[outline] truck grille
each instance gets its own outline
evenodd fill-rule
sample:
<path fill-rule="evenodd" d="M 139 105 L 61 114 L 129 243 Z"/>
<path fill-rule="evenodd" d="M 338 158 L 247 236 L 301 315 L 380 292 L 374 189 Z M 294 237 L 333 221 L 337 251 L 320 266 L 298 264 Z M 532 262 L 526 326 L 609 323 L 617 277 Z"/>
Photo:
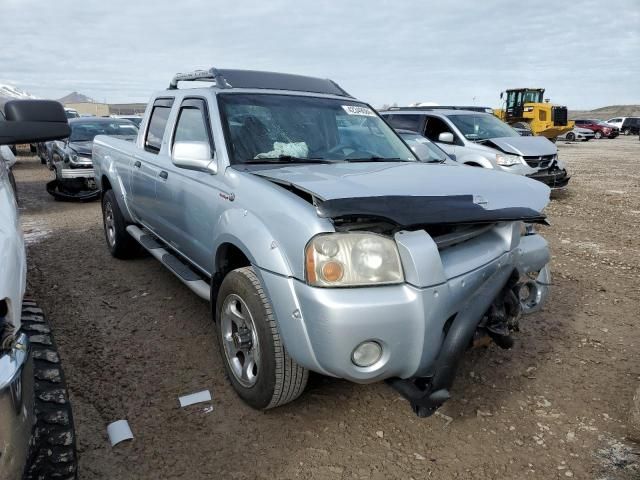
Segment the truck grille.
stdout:
<path fill-rule="evenodd" d="M 485 233 L 494 228 L 495 224 L 492 223 L 488 224 L 464 225 L 431 226 L 425 229 L 435 242 L 439 250 L 473 239 Z"/>
<path fill-rule="evenodd" d="M 547 155 L 545 156 L 527 156 L 523 157 L 526 162 L 530 167 L 535 168 L 548 168 L 550 164 L 551 164 L 553 160 L 555 155 Z"/>
<path fill-rule="evenodd" d="M 554 126 L 566 126 L 568 122 L 568 112 L 567 107 L 561 106 L 552 106 L 552 118 Z"/>

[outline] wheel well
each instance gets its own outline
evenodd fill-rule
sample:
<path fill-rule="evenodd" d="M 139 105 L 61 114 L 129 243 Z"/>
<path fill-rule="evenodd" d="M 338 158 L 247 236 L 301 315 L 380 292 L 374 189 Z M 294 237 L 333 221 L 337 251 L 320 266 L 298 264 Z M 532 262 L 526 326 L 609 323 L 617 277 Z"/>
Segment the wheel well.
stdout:
<path fill-rule="evenodd" d="M 216 253 L 214 268 L 215 272 L 212 278 L 211 285 L 211 301 L 212 309 L 215 309 L 215 304 L 219 288 L 225 276 L 230 272 L 238 268 L 246 267 L 252 265 L 247 256 L 236 246 L 230 243 L 223 243 L 218 249 Z M 214 317 L 215 319 L 215 310 L 214 313 Z"/>
<path fill-rule="evenodd" d="M 484 168 L 483 166 L 478 163 L 474 162 L 468 162 L 464 164 L 468 166 Z"/>
<path fill-rule="evenodd" d="M 112 189 L 112 187 L 108 178 L 105 174 L 101 178 L 101 183 L 102 191 L 103 193 L 111 189 Z"/>

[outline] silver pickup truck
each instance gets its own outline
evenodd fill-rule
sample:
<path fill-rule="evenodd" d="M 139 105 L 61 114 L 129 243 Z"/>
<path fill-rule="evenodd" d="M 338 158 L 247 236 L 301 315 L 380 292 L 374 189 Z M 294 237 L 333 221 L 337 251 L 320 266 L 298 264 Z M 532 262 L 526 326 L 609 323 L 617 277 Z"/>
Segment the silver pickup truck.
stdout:
<path fill-rule="evenodd" d="M 176 75 L 168 88 L 150 99 L 136 143 L 98 135 L 94 141 L 93 156 L 96 180 L 101 191 L 106 242 L 114 257 L 128 258 L 144 247 L 201 298 L 211 302 L 220 352 L 231 383 L 239 396 L 254 408 L 267 409 L 292 401 L 302 393 L 310 371 L 363 383 L 385 380 L 409 400 L 418 416 L 431 415 L 449 396 L 459 358 L 477 339 L 491 338 L 507 349 L 520 315 L 542 307 L 550 284 L 548 243 L 534 230 L 534 223 L 547 223 L 542 212 L 549 200 L 549 187 L 525 177 L 437 162 L 423 163 L 370 106 L 352 97 L 331 80 L 267 72 L 213 69 Z M 209 86 L 177 89 L 191 81 L 209 82 Z"/>

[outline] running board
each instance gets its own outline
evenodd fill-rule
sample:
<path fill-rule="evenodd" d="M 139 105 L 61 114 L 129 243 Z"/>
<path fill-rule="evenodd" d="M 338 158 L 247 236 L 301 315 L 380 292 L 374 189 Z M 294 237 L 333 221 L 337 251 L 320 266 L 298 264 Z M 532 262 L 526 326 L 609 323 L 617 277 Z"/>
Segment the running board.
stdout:
<path fill-rule="evenodd" d="M 197 295 L 203 299 L 209 301 L 210 299 L 210 285 L 197 273 L 175 255 L 165 248 L 160 241 L 148 232 L 134 225 L 130 225 L 126 227 L 127 232 L 134 238 L 154 257 L 158 260 L 177 277 L 190 289 Z"/>

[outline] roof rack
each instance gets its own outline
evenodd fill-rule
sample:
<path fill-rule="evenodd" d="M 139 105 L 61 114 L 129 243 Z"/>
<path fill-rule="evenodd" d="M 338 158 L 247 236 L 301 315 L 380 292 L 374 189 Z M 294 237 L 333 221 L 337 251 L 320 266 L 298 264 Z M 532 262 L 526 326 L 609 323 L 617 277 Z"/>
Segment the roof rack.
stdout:
<path fill-rule="evenodd" d="M 262 71 L 223 69 L 210 68 L 209 70 L 198 70 L 188 73 L 179 73 L 174 76 L 168 88 L 172 90 L 178 88 L 178 82 L 185 81 L 199 81 L 210 82 L 217 88 L 223 89 L 234 88 L 289 90 L 327 94 L 353 98 L 348 93 L 332 80 L 306 76 Z"/>
<path fill-rule="evenodd" d="M 208 70 L 196 70 L 192 72 L 184 73 L 177 73 L 170 82 L 169 89 L 177 89 L 178 82 L 183 81 L 202 81 L 215 83 L 215 86 L 219 88 L 231 88 L 231 86 L 217 69 L 212 67 Z"/>
<path fill-rule="evenodd" d="M 429 106 L 395 107 L 389 107 L 386 111 L 401 111 L 405 110 L 410 111 L 435 110 L 465 110 L 481 112 L 486 113 L 493 113 L 493 109 L 491 107 L 473 106 L 454 106 L 438 105 L 436 106 Z"/>

